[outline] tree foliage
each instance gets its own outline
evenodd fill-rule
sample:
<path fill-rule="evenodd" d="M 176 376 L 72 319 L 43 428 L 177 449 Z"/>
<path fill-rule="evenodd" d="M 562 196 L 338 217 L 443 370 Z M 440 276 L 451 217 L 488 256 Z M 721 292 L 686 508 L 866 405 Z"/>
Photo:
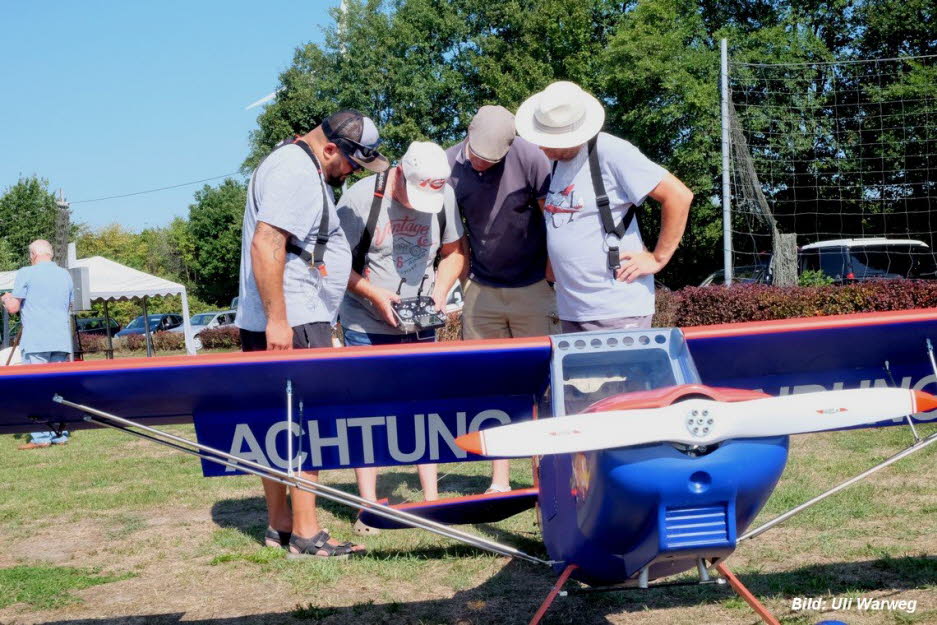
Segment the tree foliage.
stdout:
<path fill-rule="evenodd" d="M 246 185 L 231 179 L 227 179 L 216 187 L 205 186 L 195 193 L 195 202 L 190 206 L 188 223 L 184 232 L 180 230 L 174 243 L 187 261 L 196 293 L 201 299 L 226 308 L 234 296 L 238 294 L 241 244 L 242 219 L 246 202 Z"/>
<path fill-rule="evenodd" d="M 250 169 L 283 137 L 307 131 L 337 108 L 354 107 L 371 114 L 379 124 L 390 156 L 400 155 L 410 141 L 427 137 L 445 146 L 460 139 L 471 116 L 482 104 L 497 103 L 514 110 L 523 99 L 556 79 L 574 80 L 601 99 L 607 108 L 606 130 L 628 139 L 687 183 L 697 193 L 687 236 L 663 279 L 675 286 L 694 282 L 720 264 L 721 251 L 719 81 L 719 39 L 728 37 L 732 59 L 743 62 L 779 63 L 937 53 L 937 5 L 928 0 L 648 0 L 617 2 L 602 0 L 392 0 L 350 0 L 345 15 L 334 10 L 335 26 L 327 30 L 324 45 L 307 44 L 297 50 L 291 66 L 281 76 L 282 91 L 258 119 L 245 169 Z M 923 69 L 885 88 L 920 94 L 923 88 L 933 90 L 936 77 Z M 832 156 L 805 144 L 803 161 L 829 162 Z M 641 216 L 646 235 L 657 232 L 656 210 Z M 868 172 L 887 167 L 901 171 L 891 163 L 869 159 L 864 166 Z M 815 176 L 822 170 L 805 165 L 794 175 Z M 830 76 L 812 76 L 821 93 Z M 921 157 L 916 163 L 924 173 L 934 168 Z M 792 120 L 767 119 L 764 128 Z M 921 197 L 936 195 L 920 185 Z M 830 204 L 829 213 L 843 210 Z"/>
<path fill-rule="evenodd" d="M 35 176 L 22 177 L 13 185 L 4 191 L 0 199 L 0 261 L 8 270 L 29 264 L 28 246 L 32 241 L 39 239 L 54 240 L 57 209 L 54 196 L 48 189 L 48 181 Z"/>

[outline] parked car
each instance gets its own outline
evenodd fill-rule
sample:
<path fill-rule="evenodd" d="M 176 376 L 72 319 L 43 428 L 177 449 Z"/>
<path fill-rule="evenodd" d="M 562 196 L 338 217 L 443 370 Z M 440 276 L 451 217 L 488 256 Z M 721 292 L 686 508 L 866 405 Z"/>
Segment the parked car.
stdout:
<path fill-rule="evenodd" d="M 76 318 L 76 329 L 79 335 L 96 335 L 107 336 L 106 318 Z M 111 336 L 115 336 L 121 329 L 120 323 L 113 319 L 109 319 L 110 331 Z"/>
<path fill-rule="evenodd" d="M 152 314 L 147 317 L 151 334 L 152 333 L 169 330 L 182 325 L 183 321 L 183 316 L 176 314 Z M 141 315 L 130 322 L 124 329 L 117 333 L 118 337 L 145 333 L 144 317 Z"/>
<path fill-rule="evenodd" d="M 232 310 L 227 311 L 209 312 L 196 314 L 189 320 L 192 327 L 195 347 L 197 350 L 202 348 L 202 344 L 198 336 L 201 331 L 207 329 L 219 328 L 233 324 L 236 316 L 236 311 Z M 170 332 L 181 333 L 185 330 L 183 325 L 170 330 Z"/>
<path fill-rule="evenodd" d="M 232 310 L 222 311 L 199 313 L 192 316 L 190 320 L 190 325 L 192 326 L 193 336 L 197 336 L 203 329 L 214 328 L 230 325 L 234 322 L 236 311 Z M 169 331 L 181 334 L 184 330 L 183 325 Z"/>
<path fill-rule="evenodd" d="M 733 267 L 733 284 L 763 284 L 768 283 L 769 269 L 769 263 L 754 265 L 742 265 Z M 725 284 L 725 270 L 719 270 L 711 274 L 700 283 L 700 287 Z"/>
<path fill-rule="evenodd" d="M 911 278 L 932 279 L 937 278 L 937 267 L 932 250 L 923 241 L 907 239 L 863 238 L 822 241 L 803 246 L 798 255 L 799 271 L 820 271 L 838 283 L 883 279 Z"/>

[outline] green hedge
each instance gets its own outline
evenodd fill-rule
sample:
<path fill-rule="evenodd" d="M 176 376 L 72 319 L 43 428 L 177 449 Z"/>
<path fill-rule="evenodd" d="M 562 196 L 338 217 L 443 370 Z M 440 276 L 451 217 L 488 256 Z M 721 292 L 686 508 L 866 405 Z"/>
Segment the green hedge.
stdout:
<path fill-rule="evenodd" d="M 937 307 L 937 281 L 881 280 L 838 286 L 834 285 L 809 287 L 776 287 L 764 285 L 742 285 L 707 287 L 688 287 L 675 292 L 658 291 L 654 323 L 655 327 L 681 327 L 820 316 Z"/>

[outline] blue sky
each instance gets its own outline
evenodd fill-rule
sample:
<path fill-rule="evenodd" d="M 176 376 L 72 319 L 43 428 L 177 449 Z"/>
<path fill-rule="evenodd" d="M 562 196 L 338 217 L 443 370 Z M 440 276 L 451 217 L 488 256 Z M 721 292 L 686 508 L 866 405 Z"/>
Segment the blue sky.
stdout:
<path fill-rule="evenodd" d="M 151 189 L 237 172 L 247 152 L 249 135 L 262 108 L 245 111 L 246 106 L 276 89 L 279 74 L 289 66 L 296 48 L 308 42 L 322 42 L 322 27 L 332 22 L 328 12 L 339 0 L 249 2 L 241 0 L 162 0 L 155 2 L 104 0 L 39 0 L 3 3 L 0 50 L 0 190 L 6 190 L 22 175 L 36 174 L 48 180 L 53 191 L 62 188 L 72 204 L 72 219 L 97 227 L 115 222 L 133 230 L 168 224 L 175 216 L 186 216 L 197 185 L 120 199 L 83 203 L 78 201 Z"/>

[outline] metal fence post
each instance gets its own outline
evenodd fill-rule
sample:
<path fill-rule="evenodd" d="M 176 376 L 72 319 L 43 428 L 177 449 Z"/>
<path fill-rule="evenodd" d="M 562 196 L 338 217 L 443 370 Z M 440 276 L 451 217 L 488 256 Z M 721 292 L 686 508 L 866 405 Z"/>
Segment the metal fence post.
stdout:
<path fill-rule="evenodd" d="M 728 56 L 727 39 L 721 39 L 721 112 L 722 134 L 722 193 L 723 215 L 724 261 L 725 285 L 731 284 L 733 279 L 731 226 L 730 170 L 729 111 Z"/>

